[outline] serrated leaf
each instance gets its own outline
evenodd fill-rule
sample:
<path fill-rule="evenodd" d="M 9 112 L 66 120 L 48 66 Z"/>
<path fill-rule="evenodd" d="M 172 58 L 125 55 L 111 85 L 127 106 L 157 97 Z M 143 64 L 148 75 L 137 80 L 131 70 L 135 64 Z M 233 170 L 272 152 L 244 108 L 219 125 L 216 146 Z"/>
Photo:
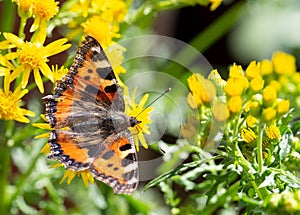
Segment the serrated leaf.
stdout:
<path fill-rule="evenodd" d="M 282 139 L 279 144 L 280 149 L 279 153 L 281 160 L 284 160 L 289 154 L 291 150 L 292 138 L 292 134 L 290 132 L 286 132 L 283 136 Z"/>
<path fill-rule="evenodd" d="M 288 184 L 288 186 L 296 189 L 300 189 L 300 179 L 289 173 L 290 174 L 283 175 L 279 175 L 279 177 L 280 179 Z"/>
<path fill-rule="evenodd" d="M 271 173 L 271 174 L 265 177 L 265 179 L 259 186 L 259 188 L 262 188 L 268 186 L 276 185 L 275 181 L 275 177 L 276 173 L 272 172 Z"/>

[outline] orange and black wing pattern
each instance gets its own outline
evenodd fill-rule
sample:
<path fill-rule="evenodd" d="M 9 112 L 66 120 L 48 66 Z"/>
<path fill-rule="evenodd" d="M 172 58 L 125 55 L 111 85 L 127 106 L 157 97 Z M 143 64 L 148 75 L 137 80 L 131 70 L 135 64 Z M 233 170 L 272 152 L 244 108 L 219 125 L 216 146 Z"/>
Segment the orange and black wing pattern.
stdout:
<path fill-rule="evenodd" d="M 135 190 L 138 184 L 138 165 L 136 152 L 130 132 L 126 129 L 120 130 L 111 122 L 115 112 L 124 116 L 124 101 L 122 91 L 119 86 L 111 66 L 101 46 L 93 37 L 87 36 L 79 48 L 74 61 L 67 75 L 57 82 L 53 95 L 44 96 L 44 100 L 46 105 L 46 117 L 50 125 L 54 130 L 52 131 L 48 142 L 51 150 L 48 157 L 52 159 L 60 161 L 66 168 L 76 171 L 89 170 L 95 178 L 106 183 L 112 187 L 115 193 L 123 193 L 130 194 Z"/>

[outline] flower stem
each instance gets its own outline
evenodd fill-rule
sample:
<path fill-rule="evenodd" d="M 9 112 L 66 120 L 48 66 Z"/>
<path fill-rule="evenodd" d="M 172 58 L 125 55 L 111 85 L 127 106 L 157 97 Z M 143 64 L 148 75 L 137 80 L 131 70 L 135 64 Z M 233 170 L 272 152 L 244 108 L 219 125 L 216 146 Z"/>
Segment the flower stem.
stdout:
<path fill-rule="evenodd" d="M 262 144 L 262 140 L 264 128 L 264 126 L 259 126 L 259 132 L 257 140 L 257 155 L 258 171 L 260 173 L 262 173 L 263 165 L 263 161 Z"/>
<path fill-rule="evenodd" d="M 19 33 L 18 34 L 20 38 L 25 38 L 24 31 L 24 30 L 27 20 L 28 19 L 21 16 L 20 22 Z"/>
<path fill-rule="evenodd" d="M 1 135 L 0 142 L 1 153 L 0 160 L 0 187 L 0 214 L 8 214 L 8 205 L 7 196 L 8 176 L 10 168 L 10 151 L 8 146 L 7 143 L 6 130 L 5 132 L 6 126 L 6 121 L 0 121 L 0 137 Z"/>

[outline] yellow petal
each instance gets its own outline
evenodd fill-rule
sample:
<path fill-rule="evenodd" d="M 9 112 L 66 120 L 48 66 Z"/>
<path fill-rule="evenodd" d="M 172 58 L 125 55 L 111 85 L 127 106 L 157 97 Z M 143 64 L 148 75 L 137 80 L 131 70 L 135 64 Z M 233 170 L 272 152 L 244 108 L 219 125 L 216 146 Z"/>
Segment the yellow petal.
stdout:
<path fill-rule="evenodd" d="M 31 69 L 26 69 L 26 67 L 23 73 L 21 84 L 22 88 L 25 88 L 27 85 Z"/>
<path fill-rule="evenodd" d="M 41 149 L 40 153 L 47 154 L 50 152 L 50 148 L 49 144 L 45 144 L 43 148 Z"/>
<path fill-rule="evenodd" d="M 44 93 L 44 91 L 43 82 L 39 72 L 39 69 L 34 69 L 34 75 L 35 81 L 40 92 L 43 93 Z"/>
<path fill-rule="evenodd" d="M 22 39 L 11 33 L 3 33 L 4 37 L 10 42 L 14 44 L 19 48 L 24 44 L 24 41 Z"/>
<path fill-rule="evenodd" d="M 26 109 L 20 108 L 20 113 L 21 111 L 22 115 L 31 116 L 29 117 L 34 117 L 35 115 L 35 113 L 31 111 Z"/>
<path fill-rule="evenodd" d="M 21 73 L 24 69 L 24 67 L 25 66 L 21 65 L 19 66 L 13 70 L 13 71 L 10 76 L 10 81 L 12 81 L 16 79 Z"/>
<path fill-rule="evenodd" d="M 85 171 L 81 171 L 83 172 L 80 172 L 83 182 L 86 188 L 87 186 L 88 188 L 88 179 L 87 174 L 89 174 Z"/>
<path fill-rule="evenodd" d="M 53 75 L 50 68 L 49 67 L 46 63 L 43 63 L 40 67 L 40 69 L 43 75 L 46 77 L 53 83 L 54 81 Z"/>
<path fill-rule="evenodd" d="M 56 54 L 64 51 L 71 47 L 71 44 L 68 44 L 62 45 L 68 41 L 67 39 L 63 38 L 64 39 L 60 39 L 49 44 L 45 47 L 46 51 L 46 55 L 45 55 L 46 57 L 54 55 L 56 55 Z"/>
<path fill-rule="evenodd" d="M 30 32 L 33 32 L 37 30 L 39 26 L 40 21 L 40 17 L 35 17 L 34 22 L 31 27 L 30 30 Z"/>
<path fill-rule="evenodd" d="M 143 107 L 147 101 L 149 97 L 149 96 L 148 92 L 147 95 L 146 93 L 140 101 L 138 107 L 143 108 Z"/>
<path fill-rule="evenodd" d="M 146 149 L 148 149 L 148 146 L 144 136 L 143 133 L 139 133 L 141 134 L 138 134 L 138 138 L 142 146 Z"/>
<path fill-rule="evenodd" d="M 35 136 L 34 139 L 48 138 L 49 138 L 49 134 L 51 133 L 48 132 L 46 133 L 45 133 Z"/>
<path fill-rule="evenodd" d="M 29 119 L 22 115 L 20 115 L 14 118 L 14 119 L 19 122 L 25 123 L 29 123 L 31 121 Z"/>
<path fill-rule="evenodd" d="M 33 123 L 32 126 L 43 129 L 48 130 L 52 130 L 52 129 L 48 123 Z"/>

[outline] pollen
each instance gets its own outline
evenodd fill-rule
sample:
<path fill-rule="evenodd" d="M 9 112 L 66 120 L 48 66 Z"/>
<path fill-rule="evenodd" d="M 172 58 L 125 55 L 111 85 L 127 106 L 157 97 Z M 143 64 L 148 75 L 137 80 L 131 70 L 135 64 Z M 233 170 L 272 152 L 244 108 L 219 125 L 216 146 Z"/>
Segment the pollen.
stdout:
<path fill-rule="evenodd" d="M 58 5 L 58 2 L 56 2 L 53 0 L 36 0 L 34 4 L 34 6 L 33 11 L 36 16 L 43 19 L 48 20 L 55 16 L 58 12 L 59 9 L 57 5 Z"/>
<path fill-rule="evenodd" d="M 42 48 L 44 47 L 39 47 L 35 44 L 27 42 L 26 42 L 23 47 L 19 54 L 20 54 L 20 64 L 21 64 L 28 68 L 32 69 L 39 68 L 42 64 L 43 63 L 47 61 L 48 60 L 42 57 L 45 55 L 45 54 Z"/>

